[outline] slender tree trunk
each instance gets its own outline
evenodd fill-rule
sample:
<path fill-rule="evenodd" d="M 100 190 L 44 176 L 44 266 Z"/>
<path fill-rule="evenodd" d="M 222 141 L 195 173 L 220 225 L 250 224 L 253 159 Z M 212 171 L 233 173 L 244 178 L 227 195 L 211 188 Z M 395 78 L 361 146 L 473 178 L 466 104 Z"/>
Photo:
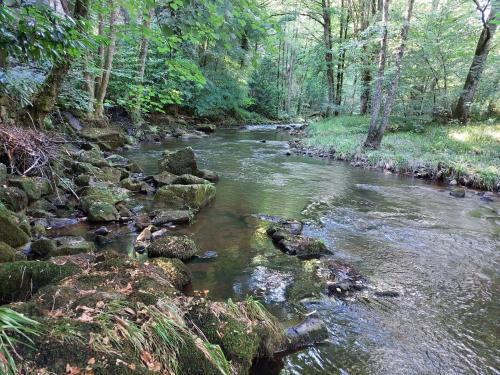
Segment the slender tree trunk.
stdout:
<path fill-rule="evenodd" d="M 381 141 L 388 124 L 390 116 L 397 92 L 401 73 L 401 68 L 405 45 L 408 35 L 414 2 L 414 0 L 408 0 L 407 13 L 400 34 L 400 43 L 396 57 L 395 64 L 395 68 L 396 70 L 391 82 L 390 89 L 384 104 L 384 109 L 383 116 L 378 126 L 370 137 L 370 133 L 367 139 L 365 145 L 376 149 L 380 147 Z"/>
<path fill-rule="evenodd" d="M 339 55 L 338 59 L 337 70 L 337 79 L 335 99 L 336 105 L 335 116 L 338 116 L 342 100 L 342 94 L 344 77 L 345 61 L 346 52 L 345 47 L 343 44 L 347 39 L 347 35 L 349 19 L 349 14 L 345 15 L 346 8 L 343 0 L 341 2 L 341 17 L 339 37 L 340 43 Z"/>
<path fill-rule="evenodd" d="M 115 25 L 117 13 L 117 10 L 113 0 L 108 1 L 110 11 L 109 22 L 109 45 L 105 48 L 103 69 L 101 78 L 97 86 L 95 102 L 95 117 L 101 120 L 104 116 L 104 101 L 106 94 L 112 67 L 113 60 L 116 46 L 116 34 Z"/>
<path fill-rule="evenodd" d="M 138 94 L 139 97 L 137 101 L 137 105 L 134 109 L 132 113 L 132 117 L 134 121 L 138 123 L 142 122 L 141 113 L 142 91 L 143 84 L 144 80 L 147 56 L 148 53 L 149 41 L 144 31 L 149 29 L 151 24 L 151 19 L 154 14 L 154 9 L 151 9 L 148 14 L 144 14 L 142 22 L 143 33 L 141 37 L 139 49 L 138 66 L 138 72 L 137 70 L 139 87 L 140 87 Z"/>
<path fill-rule="evenodd" d="M 323 33 L 325 48 L 326 76 L 327 80 L 328 100 L 328 106 L 326 112 L 326 116 L 331 116 L 333 108 L 335 103 L 334 90 L 334 72 L 333 68 L 332 37 L 331 23 L 330 8 L 329 0 L 322 0 Z"/>
<path fill-rule="evenodd" d="M 54 63 L 46 78 L 37 94 L 32 99 L 32 104 L 29 112 L 32 121 L 38 126 L 43 126 L 46 115 L 52 111 L 55 105 L 62 84 L 70 69 L 73 58 L 68 55 L 63 58 L 59 61 Z M 91 0 L 76 0 L 75 3 L 73 13 L 73 18 L 78 22 L 86 18 L 88 14 L 89 2 Z"/>
<path fill-rule="evenodd" d="M 463 123 L 465 123 L 469 120 L 470 112 L 470 108 L 473 102 L 474 96 L 486 63 L 487 58 L 490 48 L 491 41 L 497 28 L 497 24 L 494 19 L 499 10 L 500 0 L 491 0 L 491 9 L 488 17 L 485 21 L 484 16 L 485 9 L 481 10 L 483 19 L 483 29 L 479 38 L 471 65 L 461 94 L 453 111 L 453 118 L 457 119 Z"/>
<path fill-rule="evenodd" d="M 370 108 L 371 96 L 370 98 L 372 75 L 370 65 L 366 62 L 371 62 L 373 59 L 372 51 L 366 43 L 364 43 L 362 49 L 364 58 L 361 76 L 361 84 L 360 107 L 360 114 L 363 115 L 367 114 Z M 375 9 L 374 11 L 375 5 L 369 2 L 365 1 L 362 1 L 361 18 L 362 18 L 361 25 L 361 32 L 365 31 L 369 26 L 369 22 L 371 15 L 375 14 Z"/>
<path fill-rule="evenodd" d="M 380 46 L 378 57 L 378 67 L 374 95 L 372 102 L 372 108 L 370 124 L 367 138 L 364 145 L 366 147 L 374 147 L 377 136 L 379 114 L 382 102 L 382 93 L 384 76 L 386 59 L 388 32 L 388 18 L 389 0 L 383 0 L 382 11 L 382 24 Z"/>

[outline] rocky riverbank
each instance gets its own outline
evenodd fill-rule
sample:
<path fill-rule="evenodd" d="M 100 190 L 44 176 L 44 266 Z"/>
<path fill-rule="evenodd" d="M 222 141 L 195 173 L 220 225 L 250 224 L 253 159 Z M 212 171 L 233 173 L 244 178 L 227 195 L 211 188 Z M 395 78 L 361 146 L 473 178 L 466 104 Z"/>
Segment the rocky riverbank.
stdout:
<path fill-rule="evenodd" d="M 182 292 L 191 282 L 191 272 L 185 263 L 202 254 L 196 243 L 188 236 L 175 234 L 170 227 L 190 224 L 198 212 L 215 199 L 217 173 L 199 168 L 193 150 L 189 148 L 164 152 L 158 163 L 159 174 L 146 176 L 139 166 L 119 154 L 120 149 L 128 147 L 131 139 L 117 129 L 82 129 L 79 138 L 57 144 L 56 156 L 42 167 L 33 169 L 29 176 L 16 174 L 23 167 L 19 164 L 25 154 L 13 153 L 2 156 L 0 167 L 0 304 L 33 319 L 36 330 L 28 337 L 17 337 L 10 351 L 21 373 L 107 374 L 111 373 L 136 374 L 163 373 L 192 374 L 246 374 L 255 362 L 262 363 L 272 359 L 275 353 L 295 350 L 325 339 L 325 327 L 308 320 L 287 330 L 257 301 L 249 298 L 242 302 L 212 302 L 204 296 L 188 297 Z M 126 226 L 136 231 L 135 253 L 145 253 L 147 259 L 139 261 L 133 254 L 98 251 L 99 245 L 107 242 L 115 226 Z M 58 235 L 58 231 L 75 226 L 87 226 L 88 236 Z M 215 130 L 204 125 L 197 129 L 167 136 L 205 136 Z M 7 147 L 15 150 L 16 145 L 13 140 Z M 287 247 L 295 246 L 292 239 Z"/>

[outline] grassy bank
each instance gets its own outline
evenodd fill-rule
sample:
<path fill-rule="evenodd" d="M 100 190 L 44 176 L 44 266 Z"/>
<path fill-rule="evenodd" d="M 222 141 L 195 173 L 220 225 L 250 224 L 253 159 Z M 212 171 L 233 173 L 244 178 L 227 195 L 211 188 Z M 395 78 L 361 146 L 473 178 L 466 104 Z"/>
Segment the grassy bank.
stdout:
<path fill-rule="evenodd" d="M 369 118 L 361 116 L 348 116 L 329 119 L 311 124 L 307 129 L 303 145 L 323 150 L 335 150 L 335 158 L 351 161 L 355 160 L 366 166 L 385 168 L 400 173 L 412 174 L 425 178 L 440 179 L 450 181 L 454 179 L 460 184 L 487 190 L 497 190 L 500 186 L 500 123 L 478 123 L 465 126 L 457 125 L 430 124 L 425 126 L 404 124 L 393 126 L 385 135 L 380 150 L 363 150 L 361 146 L 367 134 Z"/>

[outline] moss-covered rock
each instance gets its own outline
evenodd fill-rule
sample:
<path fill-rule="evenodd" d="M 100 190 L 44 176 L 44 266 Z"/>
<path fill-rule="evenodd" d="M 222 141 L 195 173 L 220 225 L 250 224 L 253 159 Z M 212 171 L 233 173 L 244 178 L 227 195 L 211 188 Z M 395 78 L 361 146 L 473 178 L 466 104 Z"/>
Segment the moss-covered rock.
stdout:
<path fill-rule="evenodd" d="M 81 187 L 85 187 L 90 185 L 91 180 L 91 176 L 87 174 L 81 174 L 77 176 L 74 181 L 77 186 Z"/>
<path fill-rule="evenodd" d="M 104 150 L 112 150 L 117 148 L 122 147 L 127 143 L 127 138 L 125 134 L 117 128 L 112 128 L 110 127 L 100 128 L 89 127 L 81 131 L 81 135 L 85 138 L 92 142 L 94 142 L 99 145 L 100 148 Z"/>
<path fill-rule="evenodd" d="M 162 172 L 156 175 L 151 176 L 150 178 L 157 187 L 174 184 L 173 183 L 173 181 L 178 177 L 175 174 L 165 171 Z"/>
<path fill-rule="evenodd" d="M 7 175 L 7 168 L 5 164 L 1 163 L 0 164 L 0 185 L 2 185 L 6 183 Z"/>
<path fill-rule="evenodd" d="M 109 166 L 109 164 L 105 159 L 103 153 L 99 150 L 94 148 L 94 149 L 83 151 L 79 154 L 79 158 L 78 158 L 81 163 L 87 163 L 93 166 L 101 168 L 102 167 Z"/>
<path fill-rule="evenodd" d="M 102 167 L 94 172 L 94 176 L 100 181 L 109 182 L 115 184 L 119 183 L 122 177 L 122 172 L 120 169 L 111 167 Z"/>
<path fill-rule="evenodd" d="M 129 190 L 133 192 L 137 192 L 141 191 L 142 186 L 143 182 L 139 180 L 131 178 L 126 178 L 122 180 L 121 179 L 120 185 L 124 188 Z"/>
<path fill-rule="evenodd" d="M 5 206 L 8 209 L 15 212 L 18 212 L 26 208 L 28 203 L 28 197 L 24 191 L 16 187 L 8 187 L 0 186 L 0 200 Z"/>
<path fill-rule="evenodd" d="M 7 244 L 13 247 L 18 247 L 23 245 L 29 242 L 29 237 L 27 233 L 23 228 L 21 220 L 12 212 L 9 210 L 0 202 L 0 239 Z M 28 233 L 30 229 L 28 222 Z"/>
<path fill-rule="evenodd" d="M 162 257 L 169 258 L 175 258 L 183 260 L 187 260 L 193 257 L 198 252 L 198 248 L 195 242 L 187 236 L 182 236 L 171 236 L 163 237 L 150 244 L 147 248 L 147 253 L 150 258 Z"/>
<path fill-rule="evenodd" d="M 21 253 L 16 252 L 12 247 L 7 244 L 3 242 L 0 242 L 0 263 L 12 262 L 26 259 L 26 257 Z"/>
<path fill-rule="evenodd" d="M 118 203 L 126 199 L 130 192 L 126 189 L 107 187 L 87 187 L 80 201 L 82 210 L 87 213 L 89 222 L 105 222 L 118 220 L 120 217 L 119 213 L 115 206 Z"/>
<path fill-rule="evenodd" d="M 79 268 L 72 264 L 57 265 L 48 261 L 18 261 L 16 262 L 6 263 L 0 264 L 0 304 L 8 303 L 15 301 L 23 300 L 30 297 L 34 293 L 41 287 L 58 281 L 70 275 L 77 273 Z"/>
<path fill-rule="evenodd" d="M 156 203 L 165 207 L 177 209 L 199 209 L 207 205 L 215 198 L 216 190 L 215 185 L 208 183 L 207 184 L 185 185 L 170 185 L 164 186 L 158 189 L 154 197 Z"/>
<path fill-rule="evenodd" d="M 204 179 L 209 181 L 213 183 L 217 182 L 219 179 L 219 175 L 215 172 L 210 170 L 204 169 L 200 169 L 196 175 L 197 176 Z"/>
<path fill-rule="evenodd" d="M 156 210 L 151 213 L 152 218 L 153 218 L 151 222 L 156 226 L 160 226 L 164 225 L 168 223 L 177 224 L 186 224 L 190 223 L 193 219 L 193 212 L 189 210 L 179 210 L 163 209 L 159 209 L 161 210 Z"/>
<path fill-rule="evenodd" d="M 37 258 L 43 258 L 47 257 L 50 253 L 53 253 L 56 249 L 56 241 L 48 238 L 40 238 L 40 239 L 33 241 L 31 245 L 31 251 L 33 255 Z"/>
<path fill-rule="evenodd" d="M 41 197 L 50 194 L 53 190 L 51 185 L 48 179 L 39 177 L 13 176 L 9 178 L 8 182 L 10 186 L 14 186 L 19 188 L 25 192 L 30 202 L 36 201 Z"/>
<path fill-rule="evenodd" d="M 217 127 L 213 124 L 199 124 L 196 126 L 196 130 L 201 131 L 205 133 L 211 133 L 215 132 L 216 128 Z"/>
<path fill-rule="evenodd" d="M 161 258 L 152 259 L 152 263 L 156 265 L 162 269 L 168 277 L 168 279 L 177 289 L 182 290 L 186 286 L 191 283 L 192 274 L 190 270 L 181 260 L 177 259 Z"/>
<path fill-rule="evenodd" d="M 166 171 L 177 175 L 188 174 L 197 174 L 198 170 L 194 152 L 190 147 L 189 147 L 174 151 L 165 151 L 162 156 L 162 158 L 159 162 L 159 166 L 162 171 Z"/>
<path fill-rule="evenodd" d="M 184 174 L 179 176 L 174 179 L 173 184 L 187 185 L 198 184 L 204 184 L 208 182 L 208 181 L 202 178 L 193 175 L 185 174 Z"/>

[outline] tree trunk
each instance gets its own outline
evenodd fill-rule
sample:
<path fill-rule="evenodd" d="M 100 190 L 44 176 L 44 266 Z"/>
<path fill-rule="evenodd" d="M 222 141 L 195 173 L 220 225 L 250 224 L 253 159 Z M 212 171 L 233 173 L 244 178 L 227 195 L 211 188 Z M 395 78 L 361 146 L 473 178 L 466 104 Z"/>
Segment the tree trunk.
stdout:
<path fill-rule="evenodd" d="M 330 7 L 329 0 L 322 0 L 323 34 L 325 48 L 326 76 L 327 80 L 328 100 L 328 104 L 326 112 L 326 116 L 331 116 L 333 108 L 335 103 L 334 92 L 334 80 L 332 44 L 331 27 Z"/>
<path fill-rule="evenodd" d="M 388 16 L 389 0 L 383 0 L 382 11 L 382 26 L 379 52 L 378 57 L 378 68 L 374 96 L 372 102 L 372 110 L 369 131 L 364 146 L 369 148 L 375 146 L 377 135 L 378 123 L 378 119 L 382 101 L 382 93 L 384 76 L 386 59 L 388 32 Z"/>
<path fill-rule="evenodd" d="M 34 96 L 30 110 L 30 116 L 32 121 L 38 126 L 43 126 L 46 115 L 52 111 L 55 105 L 62 83 L 70 69 L 73 59 L 71 56 L 67 55 L 59 61 L 55 62 L 44 81 L 39 92 Z M 77 23 L 87 17 L 90 0 L 76 0 L 74 7 L 73 16 Z"/>
<path fill-rule="evenodd" d="M 470 110 L 478 84 L 485 66 L 490 47 L 491 42 L 497 27 L 497 23 L 493 21 L 498 10 L 500 2 L 500 0 L 493 0 L 488 18 L 484 21 L 484 13 L 485 9 L 482 10 L 483 22 L 483 29 L 479 38 L 471 65 L 461 94 L 453 111 L 453 118 L 458 119 L 460 122 L 465 123 L 469 120 Z"/>
<path fill-rule="evenodd" d="M 105 48 L 103 69 L 101 78 L 97 85 L 95 105 L 95 117 L 101 120 L 104 116 L 104 101 L 106 94 L 112 67 L 116 44 L 116 35 L 115 26 L 117 11 L 113 0 L 108 1 L 110 11 L 109 22 L 109 45 Z"/>
<path fill-rule="evenodd" d="M 148 51 L 149 41 L 144 32 L 144 30 L 149 30 L 151 23 L 151 19 L 154 14 L 154 9 L 151 9 L 148 14 L 144 14 L 142 23 L 143 33 L 141 37 L 139 49 L 138 66 L 138 81 L 140 89 L 138 93 L 139 98 L 137 102 L 137 106 L 132 113 L 132 117 L 136 123 L 142 122 L 141 113 L 141 107 L 142 89 L 144 80 L 146 63 Z"/>
<path fill-rule="evenodd" d="M 395 64 L 395 73 L 391 82 L 390 90 L 385 100 L 384 107 L 383 116 L 381 120 L 376 119 L 372 121 L 375 125 L 372 130 L 372 122 L 370 125 L 370 130 L 367 139 L 365 143 L 365 147 L 377 149 L 379 148 L 386 128 L 388 124 L 390 116 L 395 99 L 400 78 L 402 60 L 404 53 L 405 44 L 407 39 L 410 23 L 414 2 L 414 0 L 408 0 L 407 13 L 400 34 L 400 43 L 396 57 Z M 377 112 L 380 112 L 380 104 L 379 104 Z M 386 11 L 384 8 L 384 15 Z M 382 73 L 382 79 L 383 77 L 383 71 Z"/>
<path fill-rule="evenodd" d="M 336 106 L 335 111 L 335 116 L 338 116 L 342 100 L 342 95 L 344 76 L 345 60 L 346 52 L 345 47 L 343 44 L 347 39 L 347 35 L 349 19 L 349 14 L 345 15 L 346 8 L 343 0 L 341 2 L 341 17 L 339 37 L 340 44 L 338 61 L 337 68 L 337 79 L 335 99 Z"/>
<path fill-rule="evenodd" d="M 370 106 L 370 93 L 372 76 L 370 66 L 367 62 L 371 62 L 373 58 L 371 50 L 364 42 L 362 49 L 363 53 L 362 54 L 365 58 L 362 69 L 361 78 L 360 112 L 361 115 L 364 115 L 368 113 Z M 366 1 L 361 1 L 361 19 L 362 17 L 361 26 L 361 32 L 365 31 L 369 26 L 370 21 L 370 17 L 375 13 L 375 5 Z"/>

